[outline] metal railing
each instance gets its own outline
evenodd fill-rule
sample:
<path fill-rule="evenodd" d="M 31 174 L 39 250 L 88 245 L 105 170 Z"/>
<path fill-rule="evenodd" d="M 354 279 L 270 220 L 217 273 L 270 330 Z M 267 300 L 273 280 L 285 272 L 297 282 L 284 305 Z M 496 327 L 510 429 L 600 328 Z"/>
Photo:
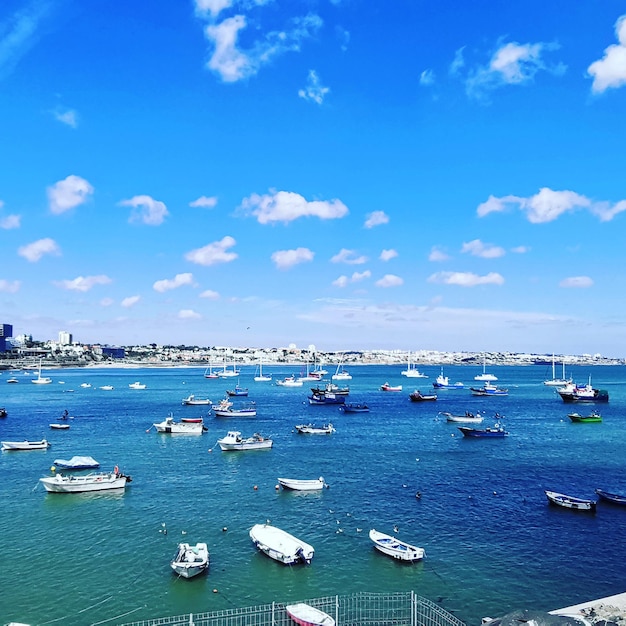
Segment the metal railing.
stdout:
<path fill-rule="evenodd" d="M 321 610 L 333 617 L 337 626 L 466 626 L 463 622 L 437 604 L 412 592 L 382 593 L 359 593 L 348 596 L 329 596 L 304 601 L 309 605 Z M 233 609 L 166 617 L 129 623 L 121 626 L 294 626 L 285 609 L 286 603 L 274 602 L 269 604 Z"/>

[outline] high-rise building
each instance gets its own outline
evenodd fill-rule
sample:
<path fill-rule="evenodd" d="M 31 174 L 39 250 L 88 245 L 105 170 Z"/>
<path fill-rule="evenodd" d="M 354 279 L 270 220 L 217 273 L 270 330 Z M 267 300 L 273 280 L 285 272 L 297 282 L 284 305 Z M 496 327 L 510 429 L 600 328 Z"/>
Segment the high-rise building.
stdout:
<path fill-rule="evenodd" d="M 60 331 L 58 337 L 58 341 L 60 345 L 71 345 L 73 341 L 72 334 L 66 331 Z"/>
<path fill-rule="evenodd" d="M 0 352 L 6 352 L 7 348 L 6 339 L 12 337 L 13 330 L 13 326 L 10 324 L 0 324 Z"/>

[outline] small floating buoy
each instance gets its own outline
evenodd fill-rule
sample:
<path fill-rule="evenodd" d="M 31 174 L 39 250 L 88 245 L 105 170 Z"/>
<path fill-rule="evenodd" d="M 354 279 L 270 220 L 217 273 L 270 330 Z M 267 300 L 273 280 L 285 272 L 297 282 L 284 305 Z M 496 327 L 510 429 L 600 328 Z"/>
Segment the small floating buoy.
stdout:
<path fill-rule="evenodd" d="M 497 495 L 497 491 L 494 490 L 493 493 L 493 495 Z"/>
<path fill-rule="evenodd" d="M 186 535 L 187 533 L 187 531 L 183 530 L 181 532 L 182 535 Z"/>
<path fill-rule="evenodd" d="M 280 486 L 277 484 L 276 486 L 275 484 L 275 489 L 278 490 L 279 490 Z"/>
<path fill-rule="evenodd" d="M 399 532 L 398 527 L 397 525 L 394 525 L 393 529 L 394 533 L 398 533 Z"/>
<path fill-rule="evenodd" d="M 53 464 L 50 468 L 50 471 L 54 473 L 56 470 L 56 468 Z"/>
<path fill-rule="evenodd" d="M 408 486 L 405 484 L 403 484 L 402 487 L 405 488 Z"/>
<path fill-rule="evenodd" d="M 208 449 L 208 453 L 212 453 L 213 450 L 212 449 Z"/>
<path fill-rule="evenodd" d="M 358 533 L 362 532 L 362 529 L 361 528 L 357 528 L 356 531 Z"/>
<path fill-rule="evenodd" d="M 416 499 L 421 499 L 421 493 L 419 490 L 415 495 Z"/>
<path fill-rule="evenodd" d="M 222 529 L 223 532 L 226 532 L 228 530 L 226 526 L 225 525 Z"/>
<path fill-rule="evenodd" d="M 256 485 L 254 485 L 253 488 L 255 491 L 258 490 L 258 486 Z"/>
<path fill-rule="evenodd" d="M 216 588 L 215 587 L 212 591 L 214 592 L 212 593 L 218 593 L 218 589 Z"/>

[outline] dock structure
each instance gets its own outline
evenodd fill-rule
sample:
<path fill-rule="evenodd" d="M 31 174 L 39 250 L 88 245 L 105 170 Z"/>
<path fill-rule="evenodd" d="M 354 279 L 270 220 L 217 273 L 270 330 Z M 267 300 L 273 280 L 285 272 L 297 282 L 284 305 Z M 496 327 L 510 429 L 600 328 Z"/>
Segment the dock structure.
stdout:
<path fill-rule="evenodd" d="M 623 622 L 626 618 L 626 592 L 593 600 L 551 611 L 550 614 L 555 615 L 578 618 L 581 622 L 585 622 L 592 625 L 600 621 L 607 622 Z"/>

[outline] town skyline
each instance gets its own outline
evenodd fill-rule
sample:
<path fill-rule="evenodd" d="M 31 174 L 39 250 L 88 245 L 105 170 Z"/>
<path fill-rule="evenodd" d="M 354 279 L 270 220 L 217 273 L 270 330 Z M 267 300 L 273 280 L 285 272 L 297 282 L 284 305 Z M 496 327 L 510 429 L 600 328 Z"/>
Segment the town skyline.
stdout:
<path fill-rule="evenodd" d="M 10 0 L 0 8 L 0 238 L 6 261 L 0 276 L 0 314 L 19 333 L 50 340 L 63 328 L 84 344 L 315 346 L 322 351 L 376 350 L 596 354 L 622 358 L 626 327 L 615 298 L 626 286 L 620 267 L 626 194 L 623 183 L 624 108 L 626 104 L 626 12 L 617 0 L 564 3 L 475 3 L 466 6 L 447 0 L 431 5 L 402 0 L 390 6 L 342 0 L 304 2 L 197 0 L 161 5 L 148 12 L 139 5 L 115 0 L 102 7 L 68 1 Z"/>

